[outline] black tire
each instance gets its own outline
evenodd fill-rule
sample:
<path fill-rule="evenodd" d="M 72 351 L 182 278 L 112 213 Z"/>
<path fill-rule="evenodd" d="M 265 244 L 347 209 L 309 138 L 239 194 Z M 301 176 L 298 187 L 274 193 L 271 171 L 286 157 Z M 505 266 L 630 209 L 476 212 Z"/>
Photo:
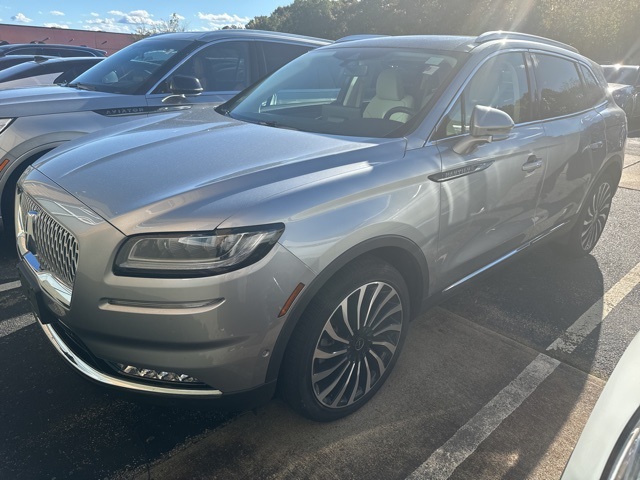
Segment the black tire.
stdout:
<path fill-rule="evenodd" d="M 401 274 L 389 264 L 373 256 L 367 256 L 356 260 L 338 273 L 321 289 L 306 309 L 288 344 L 280 377 L 281 394 L 294 410 L 306 417 L 318 421 L 332 421 L 351 414 L 372 398 L 389 376 L 401 351 L 407 333 L 410 316 L 410 304 L 408 290 Z M 360 315 L 356 314 L 360 303 Z"/>
<path fill-rule="evenodd" d="M 15 192 L 18 180 L 24 171 L 33 163 L 51 150 L 47 150 L 34 155 L 18 166 L 8 179 L 4 189 L 1 193 L 0 203 L 3 226 L 3 234 L 6 240 L 11 241 L 15 240 L 14 208 L 15 200 Z"/>
<path fill-rule="evenodd" d="M 577 219 L 576 223 L 564 239 L 562 245 L 564 252 L 573 257 L 583 257 L 589 254 L 593 249 L 597 243 L 605 227 L 610 211 L 612 199 L 616 187 L 611 177 L 605 174 L 593 186 L 584 202 Z"/>

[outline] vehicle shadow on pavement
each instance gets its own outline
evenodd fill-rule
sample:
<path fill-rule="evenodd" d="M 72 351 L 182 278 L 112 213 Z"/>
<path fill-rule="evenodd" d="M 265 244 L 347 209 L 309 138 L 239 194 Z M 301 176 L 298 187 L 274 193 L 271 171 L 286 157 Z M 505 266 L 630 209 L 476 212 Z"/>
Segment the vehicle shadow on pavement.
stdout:
<path fill-rule="evenodd" d="M 357 478 L 404 479 L 414 471 L 512 381 L 565 329 L 575 321 L 603 292 L 602 275 L 594 257 L 573 261 L 564 260 L 550 249 L 543 248 L 469 287 L 450 300 L 413 322 L 405 348 L 395 370 L 376 397 L 350 417 L 328 424 L 311 422 L 295 414 L 277 398 L 255 413 L 245 413 L 219 429 L 177 450 L 147 471 L 138 470 L 139 478 L 169 479 L 190 478 Z M 450 478 L 558 478 L 604 382 L 562 363 L 477 449 L 473 454 L 456 469 Z M 590 361 L 587 353 L 581 356 L 581 368 Z M 136 472 L 128 472 L 123 478 L 135 477 Z"/>
<path fill-rule="evenodd" d="M 0 476 L 11 478 L 17 473 L 38 477 L 44 472 L 59 478 L 71 475 L 155 478 L 357 478 L 404 479 L 413 472 L 522 372 L 542 352 L 564 362 L 457 467 L 450 478 L 558 478 L 604 382 L 583 372 L 591 372 L 594 350 L 577 348 L 570 356 L 546 352 L 546 348 L 603 295 L 603 278 L 597 260 L 591 256 L 578 260 L 566 260 L 550 247 L 542 247 L 464 288 L 457 295 L 414 321 L 404 350 L 394 372 L 373 401 L 348 418 L 328 424 L 314 423 L 298 416 L 277 399 L 255 412 L 246 412 L 225 424 L 232 416 L 209 410 L 159 406 L 120 397 L 72 375 L 33 324 L 0 339 L 0 378 L 7 379 L 0 384 L 2 435 Z M 3 244 L 1 256 L 13 266 L 14 256 Z M 599 327 L 589 337 L 599 337 Z M 169 452 L 161 462 L 152 463 Z"/>

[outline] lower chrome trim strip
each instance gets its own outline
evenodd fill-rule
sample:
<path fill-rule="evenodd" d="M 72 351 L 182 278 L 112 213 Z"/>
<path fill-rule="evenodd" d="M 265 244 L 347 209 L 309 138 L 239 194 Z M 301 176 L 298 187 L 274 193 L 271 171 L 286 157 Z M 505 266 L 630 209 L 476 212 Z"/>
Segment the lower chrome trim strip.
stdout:
<path fill-rule="evenodd" d="M 492 262 L 466 276 L 443 290 L 442 293 L 445 293 L 461 285 L 471 279 L 497 265 L 526 249 L 535 243 L 539 241 L 566 225 L 570 221 L 566 221 L 550 229 L 549 231 L 539 235 L 523 245 Z"/>
<path fill-rule="evenodd" d="M 224 394 L 219 390 L 213 389 L 192 389 L 172 388 L 153 385 L 147 385 L 130 381 L 105 374 L 95 369 L 85 362 L 71 351 L 60 337 L 49 324 L 43 324 L 38 321 L 45 334 L 61 356 L 74 368 L 82 374 L 97 382 L 132 391 L 171 396 L 208 397 L 219 397 Z"/>

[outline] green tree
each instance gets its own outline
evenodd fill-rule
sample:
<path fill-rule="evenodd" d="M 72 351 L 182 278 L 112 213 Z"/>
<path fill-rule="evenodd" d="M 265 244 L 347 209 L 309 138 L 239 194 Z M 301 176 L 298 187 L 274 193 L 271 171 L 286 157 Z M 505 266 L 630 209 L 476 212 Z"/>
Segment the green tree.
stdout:
<path fill-rule="evenodd" d="M 176 13 L 172 13 L 168 20 L 161 20 L 160 23 L 152 25 L 139 25 L 136 29 L 133 35 L 137 40 L 156 34 L 163 33 L 183 32 L 187 30 L 188 25 L 181 16 Z"/>

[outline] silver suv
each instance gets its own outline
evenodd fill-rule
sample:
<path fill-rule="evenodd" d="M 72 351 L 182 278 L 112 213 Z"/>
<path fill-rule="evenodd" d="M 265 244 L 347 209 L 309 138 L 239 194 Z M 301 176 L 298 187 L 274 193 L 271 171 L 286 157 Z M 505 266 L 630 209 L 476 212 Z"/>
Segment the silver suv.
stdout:
<path fill-rule="evenodd" d="M 125 125 L 104 134 L 87 136 L 52 152 L 24 174 L 18 186 L 16 224 L 22 281 L 45 334 L 70 365 L 94 381 L 122 389 L 168 396 L 230 400 L 236 406 L 260 403 L 273 395 L 277 382 L 290 406 L 312 419 L 327 421 L 347 415 L 365 404 L 386 381 L 399 355 L 411 321 L 438 298 L 547 237 L 556 239 L 572 255 L 588 255 L 602 233 L 621 173 L 626 135 L 626 117 L 607 92 L 601 68 L 565 44 L 527 35 L 500 32 L 471 37 L 433 36 L 368 38 L 322 47 L 299 58 L 214 111 L 198 109 Z"/>
<path fill-rule="evenodd" d="M 117 52 L 66 85 L 35 88 L 25 88 L 0 92 L 0 217 L 4 218 L 5 229 L 13 224 L 13 200 L 16 182 L 22 172 L 38 158 L 62 143 L 99 130 L 153 114 L 188 108 L 191 103 L 222 103 L 253 83 L 293 59 L 314 48 L 331 43 L 326 40 L 283 33 L 248 30 L 221 30 L 212 32 L 161 34 L 144 39 Z"/>

